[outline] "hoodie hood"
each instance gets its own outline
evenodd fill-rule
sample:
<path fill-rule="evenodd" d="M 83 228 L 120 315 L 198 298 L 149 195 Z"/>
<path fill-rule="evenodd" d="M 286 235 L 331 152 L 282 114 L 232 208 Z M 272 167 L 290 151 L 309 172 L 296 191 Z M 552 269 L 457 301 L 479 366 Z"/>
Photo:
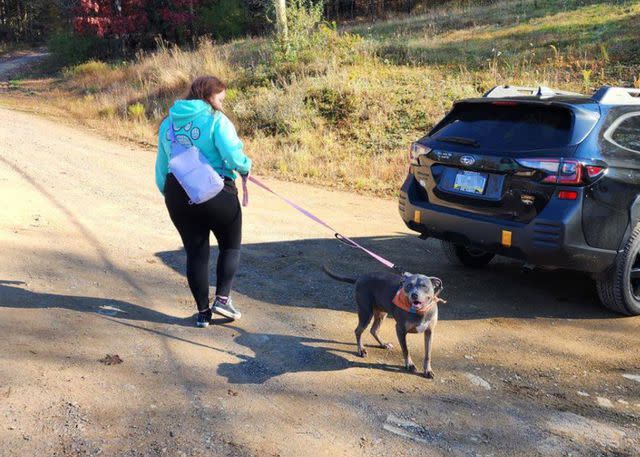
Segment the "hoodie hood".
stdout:
<path fill-rule="evenodd" d="M 205 114 L 210 114 L 212 110 L 211 105 L 201 100 L 177 100 L 171 108 L 170 107 L 169 113 L 176 128 L 180 128 L 190 122 L 193 122 L 198 117 Z"/>

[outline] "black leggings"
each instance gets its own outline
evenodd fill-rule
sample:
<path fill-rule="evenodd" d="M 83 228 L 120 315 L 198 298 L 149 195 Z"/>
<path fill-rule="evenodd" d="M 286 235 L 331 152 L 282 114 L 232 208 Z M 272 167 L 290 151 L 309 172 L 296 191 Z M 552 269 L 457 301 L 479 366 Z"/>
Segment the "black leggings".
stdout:
<path fill-rule="evenodd" d="M 218 242 L 219 252 L 216 273 L 216 295 L 228 296 L 231 290 L 233 280 L 239 264 L 241 240 L 242 214 L 235 186 L 231 180 L 225 180 L 225 189 L 212 199 L 202 204 L 190 205 L 188 196 L 174 176 L 170 173 L 167 177 L 164 191 L 166 204 L 172 221 L 180 234 L 187 255 L 187 277 L 189 286 L 194 297 L 199 311 L 206 311 L 209 306 L 209 280 L 210 234 L 212 230 Z"/>

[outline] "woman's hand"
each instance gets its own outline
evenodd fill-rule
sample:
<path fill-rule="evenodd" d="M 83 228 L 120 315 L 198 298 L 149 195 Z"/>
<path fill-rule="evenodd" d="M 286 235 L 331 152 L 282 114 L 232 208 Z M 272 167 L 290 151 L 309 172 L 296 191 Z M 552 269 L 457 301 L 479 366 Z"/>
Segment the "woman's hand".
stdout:
<path fill-rule="evenodd" d="M 242 206 L 244 207 L 248 206 L 249 202 L 248 189 L 248 185 L 249 173 L 245 173 L 247 174 L 241 174 L 242 182 L 243 193 L 243 197 Z"/>

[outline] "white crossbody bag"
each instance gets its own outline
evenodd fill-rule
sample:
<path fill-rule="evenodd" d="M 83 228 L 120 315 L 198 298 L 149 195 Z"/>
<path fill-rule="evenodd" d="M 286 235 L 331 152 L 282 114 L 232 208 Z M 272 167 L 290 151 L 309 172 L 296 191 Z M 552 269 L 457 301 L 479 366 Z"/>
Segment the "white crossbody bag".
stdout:
<path fill-rule="evenodd" d="M 190 200 L 189 204 L 198 204 L 203 203 L 211 199 L 220 193 L 224 186 L 224 179 L 216 172 L 202 153 L 199 148 L 194 145 L 190 146 L 184 146 L 176 140 L 173 123 L 170 117 L 169 120 L 170 137 L 171 145 L 171 154 L 168 166 L 170 171 L 176 178 L 187 194 Z"/>

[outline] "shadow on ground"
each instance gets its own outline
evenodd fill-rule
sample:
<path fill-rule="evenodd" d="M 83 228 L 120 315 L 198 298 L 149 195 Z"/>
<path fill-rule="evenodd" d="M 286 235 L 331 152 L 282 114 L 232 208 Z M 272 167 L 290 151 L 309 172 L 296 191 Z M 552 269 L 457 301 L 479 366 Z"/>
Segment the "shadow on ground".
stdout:
<path fill-rule="evenodd" d="M 360 367 L 395 372 L 403 371 L 398 360 L 398 365 L 390 365 L 372 362 L 366 359 L 362 361 L 352 361 L 339 354 L 351 355 L 355 354 L 353 343 L 341 342 L 316 338 L 267 333 L 253 333 L 247 332 L 242 329 L 230 326 L 239 333 L 234 339 L 235 343 L 250 349 L 255 355 L 236 355 L 241 361 L 237 363 L 223 363 L 218 366 L 217 373 L 227 379 L 228 383 L 239 384 L 262 384 L 270 379 L 287 373 L 308 372 L 323 372 L 338 371 L 356 367 Z"/>
<path fill-rule="evenodd" d="M 23 287 L 25 283 L 18 281 L 10 281 L 0 280 L 0 308 L 40 309 L 44 310 L 58 308 L 81 312 L 96 313 L 108 317 L 117 317 L 121 319 L 150 322 L 154 323 L 187 326 L 192 326 L 194 321 L 195 317 L 180 318 L 163 313 L 150 308 L 134 304 L 127 301 L 105 298 L 67 295 L 35 292 L 28 290 Z"/>
<path fill-rule="evenodd" d="M 286 373 L 338 371 L 353 367 L 364 367 L 396 372 L 401 371 L 401 367 L 366 362 L 353 362 L 339 354 L 354 355 L 354 344 L 323 339 L 268 333 L 251 333 L 234 326 L 228 326 L 237 333 L 234 342 L 251 350 L 254 355 L 250 356 L 230 350 L 215 342 L 199 341 L 159 328 L 150 328 L 142 322 L 193 327 L 194 316 L 179 318 L 121 300 L 34 292 L 24 289 L 24 283 L 19 281 L 8 281 L 0 280 L 0 308 L 35 309 L 45 310 L 65 309 L 77 312 L 96 313 L 114 324 L 126 326 L 150 334 L 178 341 L 233 356 L 240 362 L 219 364 L 218 373 L 233 384 L 261 384 L 272 378 Z M 214 319 L 214 324 L 229 324 L 230 320 L 223 318 Z"/>
<path fill-rule="evenodd" d="M 361 243 L 393 261 L 397 261 L 408 271 L 436 275 L 444 280 L 446 289 L 443 295 L 449 303 L 441 307 L 441 320 L 462 320 L 501 317 L 524 318 L 563 318 L 586 319 L 608 318 L 615 316 L 599 305 L 592 280 L 585 274 L 559 270 L 551 271 L 537 270 L 525 273 L 518 262 L 505 259 L 496 259 L 484 269 L 472 270 L 451 264 L 445 260 L 436 241 L 424 242 L 413 236 L 403 234 L 398 236 L 358 238 Z M 234 286 L 236 292 L 256 300 L 278 305 L 348 311 L 355 310 L 352 285 L 337 282 L 327 277 L 322 271 L 323 263 L 342 275 L 351 276 L 384 269 L 360 251 L 347 247 L 332 239 L 302 240 L 248 244 L 243 246 L 241 265 Z M 156 253 L 164 263 L 179 273 L 184 275 L 186 259 L 182 250 Z M 212 247 L 212 260 L 217 256 L 217 249 Z M 212 268 L 211 283 L 215 284 L 215 272 Z"/>

